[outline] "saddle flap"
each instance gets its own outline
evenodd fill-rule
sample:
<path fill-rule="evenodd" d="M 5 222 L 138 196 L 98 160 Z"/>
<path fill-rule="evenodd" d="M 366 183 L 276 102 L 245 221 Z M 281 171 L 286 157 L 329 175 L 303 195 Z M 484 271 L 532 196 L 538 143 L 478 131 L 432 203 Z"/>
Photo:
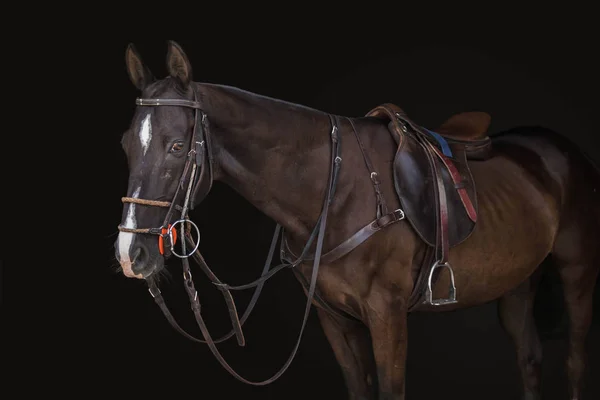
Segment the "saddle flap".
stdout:
<path fill-rule="evenodd" d="M 438 163 L 438 169 L 442 174 L 446 196 L 448 215 L 448 239 L 450 247 L 454 247 L 468 238 L 474 229 L 476 222 L 469 214 L 447 168 L 438 157 L 430 157 L 421 143 L 411 134 L 406 134 L 403 142 L 403 146 L 399 146 L 393 163 L 393 176 L 395 189 L 404 210 L 407 218 L 419 236 L 430 246 L 436 246 L 437 226 L 435 222 L 439 208 L 439 197 L 436 192 L 432 163 Z M 451 144 L 455 156 L 452 161 L 462 178 L 462 190 L 466 191 L 476 214 L 477 210 L 476 192 L 473 180 L 466 159 L 464 150 L 460 149 L 458 144 Z"/>

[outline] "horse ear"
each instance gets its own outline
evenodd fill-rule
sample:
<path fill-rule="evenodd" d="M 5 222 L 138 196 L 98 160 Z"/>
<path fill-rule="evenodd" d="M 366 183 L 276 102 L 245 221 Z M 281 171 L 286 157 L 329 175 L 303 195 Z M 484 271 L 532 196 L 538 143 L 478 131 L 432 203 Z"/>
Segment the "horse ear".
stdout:
<path fill-rule="evenodd" d="M 140 90 L 143 90 L 146 86 L 154 81 L 154 77 L 150 71 L 143 63 L 139 54 L 131 42 L 126 49 L 126 57 L 125 57 L 127 69 L 130 79 L 134 85 Z"/>
<path fill-rule="evenodd" d="M 178 80 L 185 89 L 189 85 L 192 79 L 192 72 L 191 65 L 185 53 L 177 43 L 173 41 L 168 41 L 167 68 L 170 75 Z"/>

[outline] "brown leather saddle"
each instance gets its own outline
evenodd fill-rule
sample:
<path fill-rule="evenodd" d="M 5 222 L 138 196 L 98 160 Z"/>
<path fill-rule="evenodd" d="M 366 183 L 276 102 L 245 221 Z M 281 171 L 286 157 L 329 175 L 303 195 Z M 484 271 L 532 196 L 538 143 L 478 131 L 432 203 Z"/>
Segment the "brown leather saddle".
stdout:
<path fill-rule="evenodd" d="M 478 211 L 476 189 L 467 161 L 488 159 L 491 151 L 491 139 L 486 135 L 491 119 L 489 114 L 481 112 L 467 112 L 454 115 L 434 132 L 418 125 L 409 119 L 402 109 L 393 104 L 385 103 L 371 110 L 366 116 L 385 120 L 397 145 L 397 149 L 393 164 L 393 173 L 394 185 L 402 207 L 409 222 L 420 237 L 431 248 L 424 264 L 430 268 L 421 268 L 411 301 L 413 307 L 417 305 L 421 293 L 425 292 L 425 304 L 442 305 L 456 302 L 456 293 L 452 268 L 448 262 L 448 250 L 466 240 L 472 233 L 476 224 Z M 446 267 L 449 271 L 451 279 L 448 299 L 432 300 L 432 287 L 440 271 L 435 270 Z"/>

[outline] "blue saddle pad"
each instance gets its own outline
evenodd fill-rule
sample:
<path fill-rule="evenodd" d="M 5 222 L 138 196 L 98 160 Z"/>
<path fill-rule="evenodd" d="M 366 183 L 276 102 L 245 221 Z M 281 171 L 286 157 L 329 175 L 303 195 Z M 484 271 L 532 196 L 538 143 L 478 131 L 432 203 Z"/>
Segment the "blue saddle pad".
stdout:
<path fill-rule="evenodd" d="M 439 144 L 441 148 L 444 155 L 451 158 L 453 157 L 453 154 L 449 146 L 447 141 L 439 134 L 426 128 L 423 128 L 426 132 L 430 134 Z"/>

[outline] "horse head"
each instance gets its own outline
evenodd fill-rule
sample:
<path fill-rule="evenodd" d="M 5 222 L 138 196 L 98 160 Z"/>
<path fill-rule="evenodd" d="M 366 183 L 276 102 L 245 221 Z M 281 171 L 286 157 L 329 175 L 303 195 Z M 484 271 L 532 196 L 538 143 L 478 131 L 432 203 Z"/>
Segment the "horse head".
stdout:
<path fill-rule="evenodd" d="M 133 45 L 129 45 L 126 51 L 126 66 L 131 81 L 141 92 L 131 124 L 122 136 L 122 146 L 127 158 L 129 173 L 127 196 L 122 198 L 124 205 L 118 238 L 115 244 L 116 256 L 126 276 L 144 279 L 162 270 L 165 258 L 172 252 L 177 255 L 172 248 L 177 240 L 177 223 L 192 222 L 186 219 L 187 209 L 200 200 L 198 193 L 206 195 L 212 182 L 212 173 L 205 135 L 205 115 L 201 109 L 193 82 L 190 63 L 186 55 L 179 45 L 171 40 L 168 44 L 167 64 L 168 76 L 161 80 L 156 80 L 144 64 Z"/>

